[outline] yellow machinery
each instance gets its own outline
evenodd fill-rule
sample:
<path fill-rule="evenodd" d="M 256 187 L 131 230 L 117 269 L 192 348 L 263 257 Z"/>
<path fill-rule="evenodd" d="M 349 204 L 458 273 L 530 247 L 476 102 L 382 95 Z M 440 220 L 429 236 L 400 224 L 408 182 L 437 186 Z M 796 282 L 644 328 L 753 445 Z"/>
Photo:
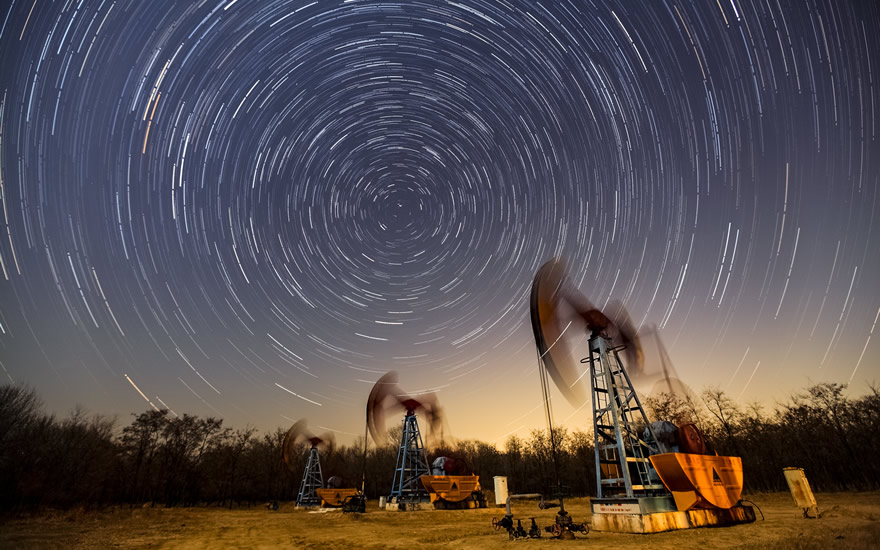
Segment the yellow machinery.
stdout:
<path fill-rule="evenodd" d="M 344 486 L 347 485 L 341 476 L 334 475 L 327 480 L 325 488 L 316 489 L 315 493 L 320 500 L 322 508 L 335 508 L 342 507 L 346 501 L 360 492 L 354 488 Z"/>
<path fill-rule="evenodd" d="M 342 506 L 347 498 L 355 496 L 358 492 L 356 488 L 325 488 L 315 490 L 315 492 L 321 500 L 321 506 L 327 508 L 337 508 Z"/>
<path fill-rule="evenodd" d="M 435 459 L 432 465 L 432 475 L 422 475 L 419 480 L 429 494 L 430 501 L 435 509 L 462 509 L 485 508 L 486 502 L 480 488 L 479 475 L 461 475 L 468 469 L 462 460 L 442 456 Z"/>
<path fill-rule="evenodd" d="M 429 493 L 430 501 L 436 509 L 467 508 L 474 508 L 485 507 L 485 502 L 480 500 L 475 494 L 480 492 L 479 476 L 474 475 L 468 476 L 446 476 L 424 475 L 420 478 L 422 484 Z"/>

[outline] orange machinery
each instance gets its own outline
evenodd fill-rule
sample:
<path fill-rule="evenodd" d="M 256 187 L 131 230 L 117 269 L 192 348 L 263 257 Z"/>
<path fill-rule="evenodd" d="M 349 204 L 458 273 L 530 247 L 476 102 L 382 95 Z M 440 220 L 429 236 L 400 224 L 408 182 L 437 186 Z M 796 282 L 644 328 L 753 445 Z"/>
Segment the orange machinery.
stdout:
<path fill-rule="evenodd" d="M 459 459 L 444 457 L 438 457 L 432 464 L 432 475 L 422 475 L 419 479 L 429 494 L 430 501 L 436 509 L 455 509 L 482 508 L 486 506 L 479 482 L 479 475 L 460 475 L 467 471 L 466 465 Z"/>
<path fill-rule="evenodd" d="M 357 489 L 351 488 L 326 488 L 322 489 L 316 489 L 315 492 L 321 500 L 322 507 L 334 508 L 341 507 L 347 497 L 351 497 L 357 494 Z"/>
<path fill-rule="evenodd" d="M 344 487 L 345 483 L 341 476 L 331 476 L 327 481 L 327 487 L 314 490 L 316 494 L 321 500 L 321 506 L 325 508 L 337 508 L 343 506 L 346 498 L 356 496 L 359 491 L 354 488 Z"/>
<path fill-rule="evenodd" d="M 743 486 L 743 472 L 741 457 L 719 456 L 710 452 L 699 429 L 692 423 L 681 425 L 676 434 L 677 444 L 676 449 L 683 452 L 669 452 L 650 456 L 651 463 L 666 488 L 672 493 L 677 509 L 683 511 L 693 508 L 711 508 L 730 509 L 739 502 Z"/>
<path fill-rule="evenodd" d="M 743 487 L 743 478 L 742 461 L 740 457 L 702 455 L 685 453 L 667 453 L 650 456 L 651 462 L 666 488 L 672 493 L 677 509 L 683 511 L 693 508 L 713 508 L 730 509 L 738 503 Z"/>
<path fill-rule="evenodd" d="M 466 476 L 455 476 L 423 475 L 420 479 L 422 484 L 429 493 L 430 501 L 436 509 L 463 508 L 472 508 L 485 507 L 480 505 L 481 499 L 476 494 L 480 492 L 479 476 L 474 475 Z"/>

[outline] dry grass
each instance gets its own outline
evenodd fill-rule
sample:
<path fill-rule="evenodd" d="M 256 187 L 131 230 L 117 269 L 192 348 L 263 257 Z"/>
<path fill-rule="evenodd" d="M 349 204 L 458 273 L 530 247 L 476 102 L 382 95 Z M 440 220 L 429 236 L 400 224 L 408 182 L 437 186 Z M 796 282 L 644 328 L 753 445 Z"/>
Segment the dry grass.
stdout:
<path fill-rule="evenodd" d="M 100 512 L 74 510 L 11 520 L 0 528 L 0 548 L 32 549 L 63 548 L 114 548 L 185 549 L 248 548 L 394 549 L 477 548 L 484 550 L 522 545 L 543 548 L 589 546 L 668 549 L 705 548 L 790 549 L 813 548 L 876 548 L 880 542 L 880 493 L 834 493 L 817 495 L 822 519 L 803 519 L 788 493 L 759 494 L 747 496 L 761 508 L 766 519 L 753 524 L 662 533 L 653 535 L 631 535 L 593 532 L 570 543 L 549 539 L 510 542 L 505 532 L 495 532 L 491 526 L 492 517 L 502 517 L 503 509 L 447 511 L 387 512 L 377 510 L 375 500 L 368 504 L 368 514 L 358 515 L 337 512 L 309 513 L 284 504 L 276 513 L 260 508 L 237 510 L 209 508 L 117 508 Z M 516 502 L 513 508 L 514 515 L 528 526 L 528 518 L 535 517 L 541 527 L 552 523 L 556 510 L 538 510 L 534 502 Z M 588 521 L 588 499 L 575 499 L 566 505 L 575 521 Z"/>

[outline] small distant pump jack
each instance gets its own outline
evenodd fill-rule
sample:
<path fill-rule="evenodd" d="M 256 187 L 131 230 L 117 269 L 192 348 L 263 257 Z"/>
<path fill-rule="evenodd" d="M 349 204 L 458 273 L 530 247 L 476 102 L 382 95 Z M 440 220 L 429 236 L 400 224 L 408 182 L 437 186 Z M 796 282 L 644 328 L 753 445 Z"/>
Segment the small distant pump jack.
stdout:
<path fill-rule="evenodd" d="M 364 503 L 363 495 L 353 488 L 345 486 L 344 480 L 339 476 L 330 476 L 325 488 L 320 460 L 320 452 L 332 452 L 334 445 L 334 438 L 330 431 L 319 436 L 311 433 L 306 427 L 306 420 L 302 419 L 294 424 L 288 431 L 282 445 L 283 459 L 292 472 L 295 466 L 294 455 L 300 451 L 300 445 L 304 443 L 309 444 L 309 452 L 295 503 L 298 508 L 327 507 L 332 508 L 343 507 L 345 511 L 362 511 Z"/>

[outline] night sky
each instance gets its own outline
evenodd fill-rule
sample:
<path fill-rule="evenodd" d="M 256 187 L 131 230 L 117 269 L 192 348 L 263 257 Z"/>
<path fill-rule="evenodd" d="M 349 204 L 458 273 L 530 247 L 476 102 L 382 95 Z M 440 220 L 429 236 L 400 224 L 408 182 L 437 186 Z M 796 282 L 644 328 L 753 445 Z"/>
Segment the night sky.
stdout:
<path fill-rule="evenodd" d="M 757 399 L 769 407 L 816 381 L 849 382 L 851 395 L 862 395 L 880 376 L 880 129 L 880 3 L 838 0 L 574 1 L 254 1 L 16 0 L 0 12 L 0 380 L 34 387 L 50 409 L 64 415 L 78 403 L 128 424 L 131 414 L 153 407 L 224 418 L 226 425 L 270 430 L 307 416 L 311 426 L 336 430 L 344 443 L 363 433 L 363 407 L 371 386 L 385 371 L 397 370 L 404 390 L 438 392 L 452 435 L 503 443 L 507 435 L 544 427 L 534 341 L 528 318 L 528 293 L 536 268 L 555 255 L 565 256 L 575 285 L 598 306 L 621 299 L 638 327 L 656 328 L 680 377 L 695 389 L 718 386 L 743 403 Z M 572 428 L 586 428 L 590 414 L 555 399 L 556 416 Z"/>

